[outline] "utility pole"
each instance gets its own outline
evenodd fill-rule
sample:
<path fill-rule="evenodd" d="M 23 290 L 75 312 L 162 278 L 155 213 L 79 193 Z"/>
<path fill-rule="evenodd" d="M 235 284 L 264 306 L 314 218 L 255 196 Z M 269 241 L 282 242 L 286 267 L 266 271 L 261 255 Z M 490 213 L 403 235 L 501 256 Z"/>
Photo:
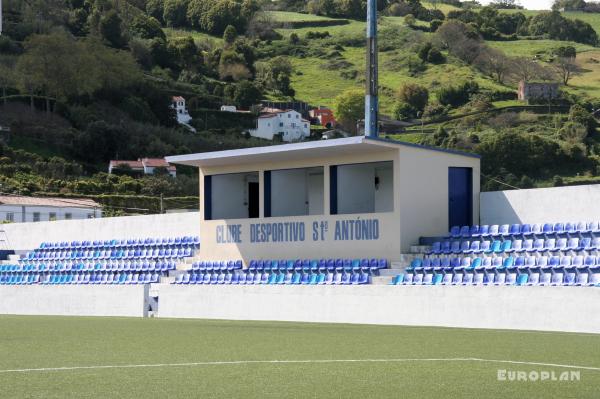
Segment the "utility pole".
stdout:
<path fill-rule="evenodd" d="M 2 35 L 3 25 L 3 19 L 2 4 L 2 0 L 0 0 L 0 35 Z"/>
<path fill-rule="evenodd" d="M 365 136 L 370 137 L 378 137 L 378 60 L 377 37 L 377 0 L 368 0 L 367 5 L 367 67 L 366 86 L 365 109 Z"/>

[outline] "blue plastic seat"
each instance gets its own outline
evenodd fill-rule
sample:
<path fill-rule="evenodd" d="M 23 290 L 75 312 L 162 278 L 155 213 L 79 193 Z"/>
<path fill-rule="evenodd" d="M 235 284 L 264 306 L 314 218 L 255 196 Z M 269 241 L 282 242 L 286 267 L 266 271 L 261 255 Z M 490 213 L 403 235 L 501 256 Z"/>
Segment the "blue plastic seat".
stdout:
<path fill-rule="evenodd" d="M 510 248 L 505 249 L 505 251 L 503 252 L 509 253 L 518 252 L 522 252 L 523 250 L 523 240 L 519 239 L 514 239 L 516 240 L 513 240 L 511 245 Z M 504 242 L 508 242 L 510 241 L 506 241 Z"/>
<path fill-rule="evenodd" d="M 565 238 L 558 238 L 560 239 L 556 240 L 556 245 L 554 249 L 552 250 L 555 252 L 559 251 L 563 251 L 567 249 L 567 239 Z"/>
<path fill-rule="evenodd" d="M 461 231 L 460 233 L 461 227 L 462 226 L 452 226 L 450 230 L 450 234 L 449 236 L 453 238 L 459 238 L 461 235 Z"/>
<path fill-rule="evenodd" d="M 489 225 L 481 225 L 479 229 L 479 236 L 483 237 L 487 237 L 490 235 L 489 232 Z"/>
<path fill-rule="evenodd" d="M 478 253 L 478 250 L 479 252 L 481 242 L 479 241 L 472 241 L 469 248 L 465 250 L 463 250 L 463 253 L 468 253 L 466 254 L 474 253 Z"/>
<path fill-rule="evenodd" d="M 489 230 L 489 235 L 493 237 L 496 237 L 500 235 L 499 233 L 499 229 L 500 229 L 499 225 L 490 225 Z"/>
<path fill-rule="evenodd" d="M 496 240 L 491 245 L 490 249 L 487 251 L 485 252 L 492 253 L 497 253 L 502 252 L 501 247 L 503 242 Z"/>
<path fill-rule="evenodd" d="M 551 235 L 554 234 L 554 225 L 551 223 L 545 223 L 542 228 L 542 233 L 547 236 L 547 235 Z"/>
<path fill-rule="evenodd" d="M 552 252 L 555 250 L 556 246 L 556 239 L 552 238 L 548 238 L 550 239 L 546 239 L 544 243 L 544 250 Z"/>
<path fill-rule="evenodd" d="M 434 242 L 430 251 L 428 252 L 431 254 L 441 254 L 442 252 L 442 243 L 438 241 L 437 241 L 435 242 Z"/>
<path fill-rule="evenodd" d="M 516 285 L 521 286 L 527 285 L 529 276 L 527 275 L 529 274 L 519 274 L 516 281 Z"/>
<path fill-rule="evenodd" d="M 486 240 L 487 241 L 482 241 L 480 245 L 478 250 L 473 251 L 473 253 L 477 254 L 482 253 L 486 253 L 490 252 L 491 244 L 491 242 Z"/>

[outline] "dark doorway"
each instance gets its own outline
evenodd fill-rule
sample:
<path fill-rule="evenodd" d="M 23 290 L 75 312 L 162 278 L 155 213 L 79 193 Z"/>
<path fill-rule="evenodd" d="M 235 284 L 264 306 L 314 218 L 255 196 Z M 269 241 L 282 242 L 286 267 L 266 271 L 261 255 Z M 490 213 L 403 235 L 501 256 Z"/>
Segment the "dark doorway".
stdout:
<path fill-rule="evenodd" d="M 248 218 L 259 218 L 259 182 L 248 182 Z"/>
<path fill-rule="evenodd" d="M 473 207 L 472 200 L 472 168 L 450 167 L 448 173 L 449 212 L 449 228 L 453 226 L 464 226 L 472 224 Z"/>

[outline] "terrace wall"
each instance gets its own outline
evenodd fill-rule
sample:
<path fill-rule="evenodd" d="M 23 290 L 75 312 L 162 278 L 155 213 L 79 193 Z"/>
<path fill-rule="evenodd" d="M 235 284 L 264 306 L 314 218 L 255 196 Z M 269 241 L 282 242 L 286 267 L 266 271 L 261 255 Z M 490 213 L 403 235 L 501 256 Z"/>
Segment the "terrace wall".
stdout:
<path fill-rule="evenodd" d="M 179 213 L 120 217 L 96 219 L 69 220 L 29 223 L 20 223 L 0 225 L 0 249 L 4 248 L 19 251 L 31 250 L 38 247 L 41 242 L 58 241 L 104 240 L 118 238 L 167 237 L 174 236 L 197 236 L 200 231 L 200 220 L 198 211 L 197 212 Z"/>
<path fill-rule="evenodd" d="M 505 287 L 413 286 L 403 287 L 378 285 L 364 286 L 194 286 L 156 285 L 160 298 L 159 317 L 316 322 L 427 326 L 581 332 L 600 333 L 600 289 L 584 287 Z"/>
<path fill-rule="evenodd" d="M 72 285 L 52 286 L 33 285 L 29 286 L 0 286 L 0 314 L 25 315 L 51 315 L 74 316 L 106 316 L 139 317 L 147 316 L 148 304 L 148 294 L 149 286 L 140 285 L 118 286 Z"/>
<path fill-rule="evenodd" d="M 600 185 L 591 185 L 519 190 L 488 192 L 481 192 L 480 197 L 480 224 L 546 223 L 553 222 L 570 222 L 600 220 Z"/>

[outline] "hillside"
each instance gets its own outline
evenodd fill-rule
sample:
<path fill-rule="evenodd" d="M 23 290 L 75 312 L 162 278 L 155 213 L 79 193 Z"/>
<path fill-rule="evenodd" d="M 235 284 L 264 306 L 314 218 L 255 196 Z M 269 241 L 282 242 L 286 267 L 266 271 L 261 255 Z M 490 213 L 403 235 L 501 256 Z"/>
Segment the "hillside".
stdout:
<path fill-rule="evenodd" d="M 319 9 L 322 3 L 285 0 L 276 2 L 247 0 L 186 0 L 70 1 L 12 0 L 5 4 L 5 31 L 0 40 L 0 125 L 10 127 L 10 133 L 2 136 L 0 179 L 3 192 L 51 195 L 113 196 L 114 213 L 156 208 L 161 196 L 193 199 L 199 193 L 193 170 L 182 168 L 176 180 L 164 175 L 151 177 L 109 176 L 105 173 L 109 159 L 132 159 L 271 144 L 239 134 L 252 125 L 252 113 L 234 117 L 217 111 L 223 103 L 254 111 L 261 100 L 295 100 L 335 109 L 341 129 L 353 132 L 362 114 L 362 91 L 365 71 L 363 10 L 335 0 L 331 9 Z M 600 146 L 592 111 L 600 106 L 600 53 L 596 31 L 600 31 L 600 14 L 576 12 L 550 14 L 523 10 L 495 10 L 488 7 L 469 9 L 442 3 L 383 1 L 379 26 L 381 111 L 385 116 L 416 124 L 405 133 L 390 138 L 483 153 L 484 189 L 571 184 L 594 181 L 600 170 Z M 523 78 L 545 81 L 568 81 L 561 85 L 562 96 L 551 104 L 531 109 L 516 101 L 517 82 Z M 185 95 L 197 134 L 177 125 L 169 103 L 172 95 Z M 523 148 L 544 149 L 546 157 L 529 159 L 501 158 L 507 153 L 523 153 Z M 561 61 L 569 68 L 569 76 L 559 74 Z M 556 20 L 569 28 L 555 33 Z M 147 196 L 146 204 L 136 204 L 136 196 Z M 182 200 L 181 207 L 189 206 L 190 200 Z"/>

